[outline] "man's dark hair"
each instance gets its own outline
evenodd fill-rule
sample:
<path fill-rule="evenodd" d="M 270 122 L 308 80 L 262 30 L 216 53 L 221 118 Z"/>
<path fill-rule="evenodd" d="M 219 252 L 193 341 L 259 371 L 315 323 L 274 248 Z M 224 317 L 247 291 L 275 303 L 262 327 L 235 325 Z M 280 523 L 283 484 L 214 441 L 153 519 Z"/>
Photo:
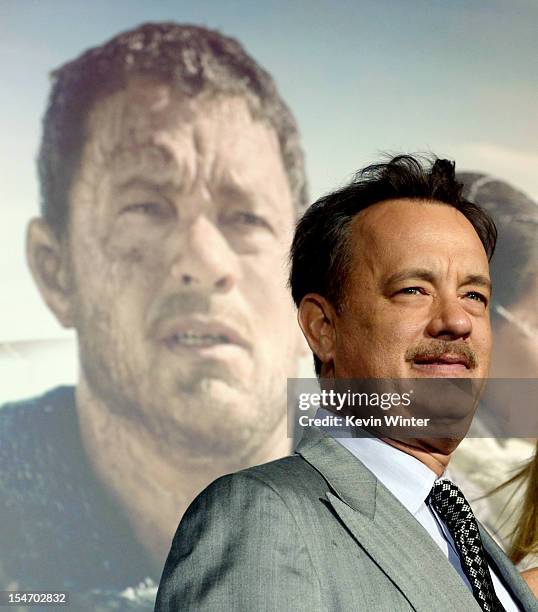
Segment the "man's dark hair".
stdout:
<path fill-rule="evenodd" d="M 497 234 L 495 225 L 488 213 L 462 195 L 462 184 L 455 179 L 455 163 L 444 159 L 423 159 L 409 155 L 399 155 L 384 163 L 371 165 L 359 171 L 348 185 L 319 199 L 309 207 L 297 225 L 290 254 L 291 268 L 289 283 L 295 304 L 299 306 L 302 299 L 307 293 L 317 293 L 327 298 L 338 312 L 343 306 L 345 289 L 350 267 L 351 235 L 350 228 L 353 217 L 370 206 L 384 201 L 398 199 L 409 199 L 439 202 L 453 207 L 462 213 L 474 227 L 483 245 L 489 260 L 493 256 Z M 321 362 L 314 354 L 315 372 L 320 374 Z"/>
<path fill-rule="evenodd" d="M 491 273 L 495 291 L 492 312 L 495 322 L 499 317 L 496 307 L 509 308 L 522 299 L 529 290 L 530 285 L 538 274 L 538 204 L 506 182 L 484 174 L 468 172 L 458 172 L 457 177 L 463 184 L 463 192 L 465 196 L 478 204 L 488 212 L 494 220 L 499 230 L 499 239 L 496 246 L 495 255 L 492 260 Z"/>
<path fill-rule="evenodd" d="M 116 36 L 104 44 L 89 50 L 52 73 L 53 84 L 46 113 L 43 120 L 43 135 L 38 161 L 38 166 L 41 189 L 41 208 L 43 216 L 59 236 L 66 230 L 69 211 L 69 194 L 87 135 L 87 119 L 89 112 L 99 100 L 125 87 L 128 79 L 133 76 L 144 76 L 172 84 L 191 98 L 205 91 L 220 94 L 238 95 L 246 99 L 253 117 L 267 122 L 275 131 L 278 137 L 284 166 L 298 215 L 307 204 L 307 191 L 303 154 L 300 147 L 298 130 L 293 115 L 280 96 L 270 75 L 249 56 L 238 42 L 217 32 L 201 27 L 171 23 L 148 23 Z"/>

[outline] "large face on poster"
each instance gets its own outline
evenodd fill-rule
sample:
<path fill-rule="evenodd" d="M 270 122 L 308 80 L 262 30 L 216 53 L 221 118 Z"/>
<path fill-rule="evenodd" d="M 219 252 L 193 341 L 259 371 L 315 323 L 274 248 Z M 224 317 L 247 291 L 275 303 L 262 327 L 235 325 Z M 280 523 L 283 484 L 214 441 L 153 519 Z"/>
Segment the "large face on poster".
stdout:
<path fill-rule="evenodd" d="M 284 262 L 296 211 L 275 132 L 269 125 L 255 119 L 243 98 L 210 95 L 186 98 L 171 87 L 140 81 L 98 103 L 88 119 L 88 137 L 71 193 L 65 260 L 68 290 L 62 298 L 59 315 L 77 330 L 83 385 L 122 417 L 141 422 L 164 442 L 230 450 L 240 441 L 244 451 L 274 430 L 284 411 L 282 379 L 294 368 L 298 338 L 291 300 L 285 286 Z"/>

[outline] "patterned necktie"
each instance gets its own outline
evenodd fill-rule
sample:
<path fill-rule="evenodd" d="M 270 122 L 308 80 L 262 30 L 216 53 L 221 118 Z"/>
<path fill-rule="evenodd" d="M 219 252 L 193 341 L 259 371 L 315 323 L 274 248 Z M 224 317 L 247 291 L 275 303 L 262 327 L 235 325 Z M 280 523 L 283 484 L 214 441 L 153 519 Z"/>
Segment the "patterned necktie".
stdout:
<path fill-rule="evenodd" d="M 495 592 L 476 520 L 470 506 L 459 488 L 449 480 L 437 480 L 434 485 L 427 500 L 446 524 L 458 551 L 462 567 L 472 587 L 473 595 L 484 612 L 503 612 L 504 608 L 500 602 Z"/>

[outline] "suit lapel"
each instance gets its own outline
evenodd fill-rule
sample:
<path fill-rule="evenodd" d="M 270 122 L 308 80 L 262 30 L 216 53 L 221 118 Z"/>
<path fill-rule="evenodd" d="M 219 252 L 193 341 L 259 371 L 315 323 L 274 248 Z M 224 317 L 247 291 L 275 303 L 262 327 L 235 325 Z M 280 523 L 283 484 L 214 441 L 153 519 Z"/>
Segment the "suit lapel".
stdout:
<path fill-rule="evenodd" d="M 314 429 L 307 431 L 296 452 L 320 472 L 331 487 L 326 497 L 353 537 L 404 595 L 416 611 L 431 612 L 433 600 L 439 610 L 480 610 L 472 594 L 465 585 L 458 574 L 426 531 L 416 520 L 361 462 L 333 439 Z"/>

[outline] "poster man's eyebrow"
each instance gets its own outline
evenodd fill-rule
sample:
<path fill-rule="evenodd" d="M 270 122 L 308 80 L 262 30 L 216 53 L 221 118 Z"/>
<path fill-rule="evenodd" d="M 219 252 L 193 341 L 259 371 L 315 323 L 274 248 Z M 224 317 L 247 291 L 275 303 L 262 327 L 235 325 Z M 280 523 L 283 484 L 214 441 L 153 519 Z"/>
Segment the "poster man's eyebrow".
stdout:
<path fill-rule="evenodd" d="M 138 176 L 133 176 L 121 182 L 116 186 L 119 191 L 126 191 L 130 189 L 148 189 L 152 190 L 171 189 L 176 190 L 183 189 L 182 185 L 177 181 L 172 181 L 167 178 L 160 180 L 157 178 L 146 178 Z"/>
<path fill-rule="evenodd" d="M 226 164 L 218 163 L 211 168 L 210 179 L 210 183 L 215 194 L 229 198 L 239 203 L 246 203 L 256 199 L 257 194 L 255 186 L 251 186 L 245 179 L 245 177 L 240 175 L 229 168 Z"/>
<path fill-rule="evenodd" d="M 254 194 L 244 186 L 235 181 L 227 181 L 225 180 L 216 187 L 216 191 L 223 196 L 230 198 L 239 203 L 244 203 L 250 201 L 253 197 Z"/>

